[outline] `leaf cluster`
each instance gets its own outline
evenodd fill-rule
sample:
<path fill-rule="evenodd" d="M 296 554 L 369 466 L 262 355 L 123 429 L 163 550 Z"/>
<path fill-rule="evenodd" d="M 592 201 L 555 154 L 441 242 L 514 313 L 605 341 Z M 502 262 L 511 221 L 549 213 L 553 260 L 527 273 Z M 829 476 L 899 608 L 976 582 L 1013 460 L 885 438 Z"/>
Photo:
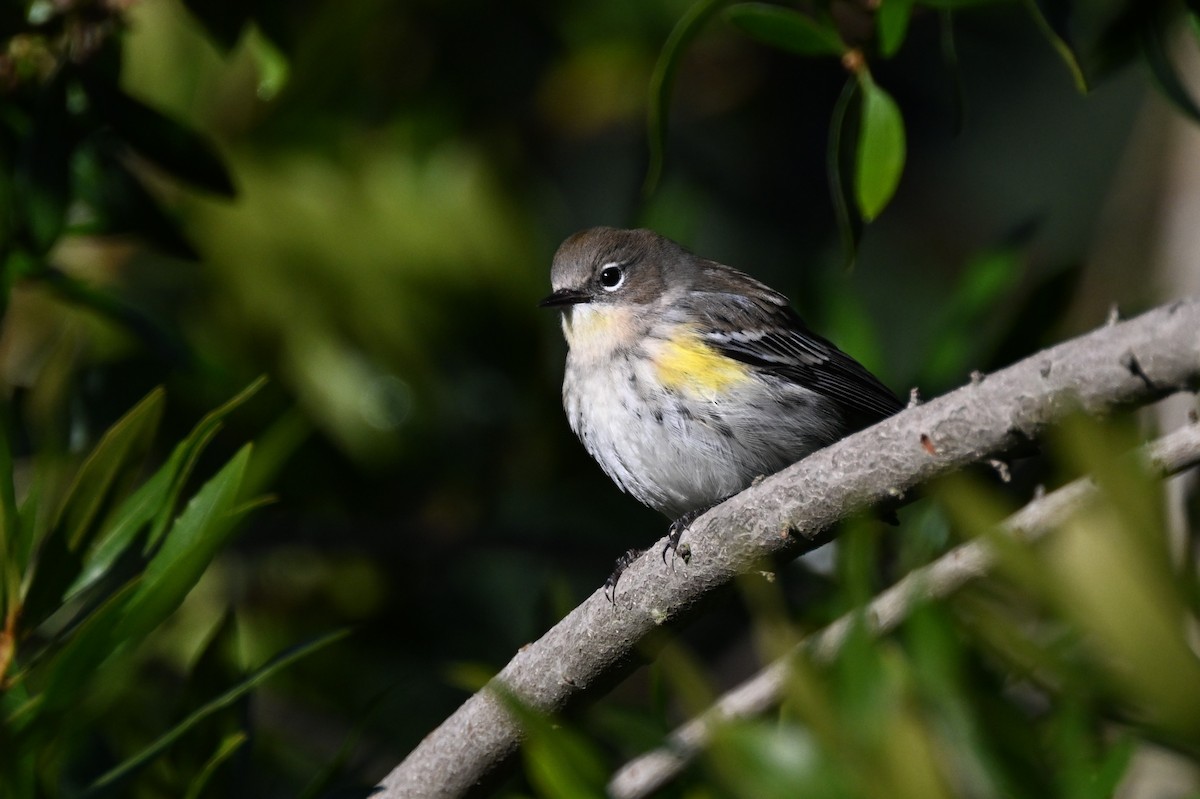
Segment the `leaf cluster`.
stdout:
<path fill-rule="evenodd" d="M 203 418 L 160 465 L 147 469 L 152 443 L 164 410 L 165 392 L 157 388 L 114 423 L 85 455 L 54 457 L 52 447 L 37 449 L 30 460 L 11 450 L 16 426 L 10 405 L 4 408 L 0 456 L 0 739 L 0 794 L 10 797 L 111 795 L 112 790 L 127 793 L 137 778 L 178 787 L 189 796 L 202 796 L 216 770 L 248 740 L 244 726 L 218 717 L 276 671 L 342 636 L 339 632 L 310 643 L 233 680 L 225 665 L 234 629 L 226 615 L 197 655 L 192 680 L 218 678 L 228 686 L 217 696 L 184 708 L 160 730 L 118 711 L 129 701 L 158 633 L 200 581 L 236 531 L 240 520 L 262 501 L 252 498 L 251 447 L 248 443 L 195 489 L 198 462 L 228 416 L 261 388 L 259 381 Z M 162 758 L 185 735 L 194 745 L 166 762 Z M 110 754 L 96 763 L 91 754 L 98 745 Z M 212 753 L 193 763 L 198 748 L 208 746 Z M 15 466 L 32 475 L 23 480 Z"/>
<path fill-rule="evenodd" d="M 827 163 L 831 197 L 849 264 L 854 260 L 863 222 L 871 222 L 886 208 L 900 184 L 908 151 L 901 107 L 872 71 L 897 55 L 905 43 L 914 15 L 936 14 L 941 31 L 942 56 L 950 73 L 958 70 L 954 31 L 955 15 L 986 5 L 1021 5 L 1068 70 L 1078 90 L 1086 93 L 1095 81 L 1137 58 L 1148 66 L 1163 94 L 1183 113 L 1200 122 L 1200 108 L 1190 94 L 1168 50 L 1168 35 L 1182 17 L 1196 30 L 1200 30 L 1200 7 L 1171 0 L 1127 4 L 1111 3 L 1093 4 L 1063 0 L 880 0 L 862 5 L 834 0 L 803 4 L 801 9 L 774 3 L 731 3 L 727 0 L 699 0 L 680 20 L 663 49 L 650 86 L 649 140 L 650 162 L 643 191 L 651 193 L 660 181 L 665 156 L 669 99 L 673 78 L 688 44 L 718 14 L 752 38 L 772 48 L 810 59 L 838 59 L 848 74 L 842 95 L 831 111 Z"/>

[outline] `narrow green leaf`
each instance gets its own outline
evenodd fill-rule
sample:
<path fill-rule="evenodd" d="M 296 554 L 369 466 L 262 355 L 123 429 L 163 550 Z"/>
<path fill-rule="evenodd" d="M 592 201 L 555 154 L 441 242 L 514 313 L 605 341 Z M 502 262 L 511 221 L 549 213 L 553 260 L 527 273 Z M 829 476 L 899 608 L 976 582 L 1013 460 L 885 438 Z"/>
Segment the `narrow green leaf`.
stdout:
<path fill-rule="evenodd" d="M 1151 16 L 1141 23 L 1138 33 L 1138 43 L 1143 56 L 1160 91 L 1176 108 L 1194 121 L 1200 122 L 1200 108 L 1179 75 L 1169 56 L 1168 47 L 1164 37 L 1166 32 L 1162 23 Z"/>
<path fill-rule="evenodd" d="M 939 50 L 952 82 L 952 92 L 951 99 L 954 112 L 953 130 L 955 135 L 960 134 L 965 127 L 967 110 L 965 86 L 955 38 L 953 11 L 944 10 L 938 13 L 939 23 Z"/>
<path fill-rule="evenodd" d="M 118 641 L 140 639 L 176 609 L 203 574 L 212 560 L 234 531 L 238 515 L 233 513 L 252 445 L 247 444 L 194 496 L 166 536 L 161 547 L 147 566 L 137 592 L 131 597 L 117 635 Z"/>
<path fill-rule="evenodd" d="M 844 254 L 844 268 L 851 270 L 856 260 L 858 240 L 862 225 L 857 218 L 851 214 L 846 190 L 848 182 L 843 165 L 843 141 L 845 137 L 845 122 L 850 106 L 858 90 L 858 83 L 852 76 L 846 82 L 835 106 L 831 118 L 826 162 L 827 178 L 830 187 L 831 199 Z"/>
<path fill-rule="evenodd" d="M 129 546 L 135 542 L 146 525 L 153 523 L 146 542 L 146 550 L 151 551 L 156 546 L 174 515 L 179 495 L 190 476 L 197 460 L 220 428 L 225 418 L 259 391 L 267 380 L 260 377 L 219 407 L 208 413 L 174 449 L 165 464 L 116 510 L 106 522 L 84 561 L 84 565 L 76 581 L 67 591 L 67 597 L 76 595 L 101 579 Z"/>
<path fill-rule="evenodd" d="M 103 790 L 148 764 L 187 732 L 206 719 L 235 702 L 247 693 L 280 671 L 298 661 L 346 637 L 351 632 L 347 629 L 340 629 L 280 654 L 235 686 L 195 711 L 140 752 L 128 759 L 97 779 L 84 793 L 84 797 L 99 795 Z"/>
<path fill-rule="evenodd" d="M 260 376 L 227 401 L 204 416 L 185 440 L 179 447 L 184 453 L 180 471 L 176 474 L 171 497 L 171 502 L 163 506 L 156 520 L 147 543 L 148 549 L 156 545 L 161 538 L 173 515 L 173 509 L 184 486 L 190 475 L 196 461 L 211 439 L 220 429 L 225 419 L 260 391 L 267 382 L 267 378 Z"/>
<path fill-rule="evenodd" d="M 137 540 L 138 536 L 163 508 L 166 503 L 175 473 L 179 470 L 177 450 L 166 463 L 119 507 L 103 534 L 95 543 L 85 560 L 77 577 L 64 594 L 65 599 L 73 598 L 96 583 L 105 576 L 129 546 Z"/>
<path fill-rule="evenodd" d="M 856 199 L 863 218 L 867 221 L 874 219 L 884 209 L 894 193 L 902 173 L 906 154 L 904 123 L 900 110 L 890 95 L 876 84 L 865 70 L 859 74 L 859 84 L 862 91 L 861 122 L 857 151 L 855 182 Z"/>
<path fill-rule="evenodd" d="M 515 718 L 525 734 L 526 739 L 523 747 L 526 774 L 541 796 L 587 799 L 605 797 L 604 786 L 607 775 L 597 748 L 576 730 L 526 705 L 520 698 L 497 683 L 490 683 L 489 687 Z"/>
<path fill-rule="evenodd" d="M 130 582 L 110 598 L 74 631 L 70 639 L 52 661 L 50 676 L 42 693 L 43 710 L 50 713 L 68 708 L 84 691 L 86 686 L 95 675 L 99 666 L 113 654 L 116 643 L 115 632 L 122 619 L 125 609 L 138 586 L 137 580 Z"/>
<path fill-rule="evenodd" d="M 0 580 L 3 584 L 0 588 L 0 629 L 11 612 L 15 613 L 18 606 L 23 565 L 20 557 L 21 521 L 16 500 L 13 469 L 10 407 L 6 399 L 0 397 Z M 4 664 L 0 661 L 0 681 L 4 674 Z"/>
<path fill-rule="evenodd" d="M 840 56 L 848 49 L 830 18 L 818 20 L 787 8 L 763 3 L 745 3 L 731 6 L 726 13 L 731 22 L 756 39 L 777 48 L 806 56 Z"/>
<path fill-rule="evenodd" d="M 1085 94 L 1089 91 L 1089 86 L 1078 57 L 1067 37 L 1066 20 L 1068 13 L 1064 8 L 1047 0 L 1027 0 L 1026 5 L 1040 30 L 1067 67 L 1078 91 Z"/>
<path fill-rule="evenodd" d="M 334 757 L 324 765 L 304 789 L 297 795 L 297 799 L 315 799 L 328 794 L 337 777 L 341 773 L 371 724 L 378 709 L 383 706 L 383 701 L 392 691 L 394 686 L 389 685 L 370 699 L 354 715 L 355 722 L 352 728 L 347 734 Z"/>
<path fill-rule="evenodd" d="M 647 122 L 649 157 L 647 171 L 642 190 L 644 196 L 651 195 L 661 178 L 665 156 L 668 110 L 676 71 L 684 49 L 698 34 L 717 10 L 730 0 L 700 0 L 689 8 L 672 30 L 659 56 L 650 80 Z"/>
<path fill-rule="evenodd" d="M 37 767 L 40 751 L 36 742 L 24 734 L 27 724 L 34 716 L 40 701 L 39 697 L 31 697 L 23 685 L 8 686 L 0 695 L 0 739 L 5 741 L 5 746 L 0 747 L 0 797 L 35 797 L 45 793 L 38 790 Z"/>
<path fill-rule="evenodd" d="M 47 534 L 39 543 L 37 556 L 24 577 L 22 618 L 26 625 L 36 625 L 58 610 L 82 570 L 84 548 L 94 535 L 96 517 L 113 495 L 118 494 L 134 475 L 148 449 L 161 417 L 164 403 L 164 393 L 160 387 L 151 392 L 108 429 L 77 471 L 63 501 L 53 511 Z"/>
<path fill-rule="evenodd" d="M 204 792 L 216 771 L 239 749 L 248 741 L 249 737 L 244 731 L 240 730 L 225 737 L 219 745 L 216 751 L 206 763 L 200 774 L 190 782 L 184 799 L 198 799 Z"/>
<path fill-rule="evenodd" d="M 886 58 L 893 56 L 899 49 L 905 39 L 912 14 L 914 0 L 882 0 L 876 16 L 876 21 L 880 52 Z"/>
<path fill-rule="evenodd" d="M 75 550 L 84 542 L 96 516 L 118 477 L 132 466 L 138 465 L 131 462 L 145 455 L 161 419 L 165 403 L 165 391 L 159 386 L 153 390 L 107 430 L 82 465 L 73 483 L 59 515 L 69 548 Z"/>
<path fill-rule="evenodd" d="M 578 733 L 558 727 L 540 734 L 531 734 L 524 747 L 526 774 L 542 796 L 582 799 L 603 799 L 605 771 L 602 759 L 594 744 Z"/>
<path fill-rule="evenodd" d="M 37 709 L 44 703 L 42 694 L 31 695 L 26 685 L 19 681 L 6 686 L 6 690 L 0 697 L 0 726 L 13 733 L 20 733 L 29 721 L 35 717 Z"/>
<path fill-rule="evenodd" d="M 966 264 L 958 283 L 948 298 L 941 304 L 940 319 L 922 371 L 922 376 L 935 385 L 944 384 L 963 373 L 977 363 L 994 338 L 987 323 L 996 308 L 1006 307 L 1023 274 L 1024 250 L 1014 246 L 980 253 Z"/>

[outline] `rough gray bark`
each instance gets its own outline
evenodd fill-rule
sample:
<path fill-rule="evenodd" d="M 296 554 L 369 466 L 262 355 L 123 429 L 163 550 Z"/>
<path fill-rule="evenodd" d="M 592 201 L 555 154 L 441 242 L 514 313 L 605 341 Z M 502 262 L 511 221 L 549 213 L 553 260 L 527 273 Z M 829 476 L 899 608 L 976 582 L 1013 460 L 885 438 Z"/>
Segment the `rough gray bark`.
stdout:
<path fill-rule="evenodd" d="M 721 697 L 710 709 L 671 732 L 664 746 L 633 759 L 615 773 L 607 789 L 612 799 L 641 799 L 674 779 L 709 741 L 714 727 L 722 722 L 759 715 L 777 704 L 787 683 L 793 657 L 806 653 L 818 660 L 831 660 L 844 644 L 859 613 L 848 614 L 803 641 L 793 653 L 774 662 Z M 873 634 L 887 633 L 904 620 L 917 601 L 949 596 L 970 581 L 987 574 L 994 562 L 993 547 L 986 540 L 978 539 L 953 549 L 926 567 L 915 570 L 870 602 L 863 615 Z M 1096 500 L 1099 490 L 1093 481 L 1085 477 L 1031 502 L 1000 525 L 1001 532 L 1024 541 L 1036 540 L 1062 524 L 1083 507 Z M 1192 423 L 1147 446 L 1141 455 L 1159 475 L 1173 475 L 1200 463 L 1200 424 Z"/>
<path fill-rule="evenodd" d="M 767 559 L 797 555 L 823 543 L 833 525 L 855 511 L 892 498 L 929 479 L 1017 447 L 1076 409 L 1096 414 L 1121 405 L 1136 404 L 1200 385 L 1200 300 L 1188 298 L 1127 321 L 1113 324 L 1045 351 L 845 439 L 760 482 L 695 520 L 685 538 L 691 550 L 691 564 L 668 568 L 658 558 L 663 541 L 631 565 L 622 576 L 616 609 L 597 591 L 537 641 L 522 648 L 493 680 L 533 710 L 556 712 L 629 660 L 639 642 L 664 625 L 680 621 L 706 596 Z M 377 797 L 462 797 L 517 750 L 521 732 L 494 692 L 485 688 L 474 695 L 427 737 L 384 779 Z"/>

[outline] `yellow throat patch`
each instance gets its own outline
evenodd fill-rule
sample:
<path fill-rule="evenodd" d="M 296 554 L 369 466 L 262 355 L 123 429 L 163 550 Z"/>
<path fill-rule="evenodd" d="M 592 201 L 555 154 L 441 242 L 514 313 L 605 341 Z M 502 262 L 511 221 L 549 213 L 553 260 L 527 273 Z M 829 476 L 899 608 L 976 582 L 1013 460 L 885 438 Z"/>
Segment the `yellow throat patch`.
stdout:
<path fill-rule="evenodd" d="M 752 378 L 746 365 L 725 356 L 699 338 L 695 331 L 687 326 L 680 326 L 669 340 L 663 342 L 652 356 L 657 378 L 665 388 L 696 396 L 711 396 Z"/>

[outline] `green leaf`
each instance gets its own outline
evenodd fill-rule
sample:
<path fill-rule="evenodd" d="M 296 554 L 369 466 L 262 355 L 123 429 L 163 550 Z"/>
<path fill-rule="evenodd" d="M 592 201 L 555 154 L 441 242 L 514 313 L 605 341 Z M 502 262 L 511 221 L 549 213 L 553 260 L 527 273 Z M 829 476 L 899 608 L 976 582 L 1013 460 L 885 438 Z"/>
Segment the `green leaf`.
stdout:
<path fill-rule="evenodd" d="M 239 491 L 252 446 L 248 443 L 194 496 L 166 536 L 160 549 L 147 566 L 136 593 L 131 597 L 117 635 L 118 642 L 128 639 L 137 640 L 143 637 L 175 610 L 203 574 L 214 557 L 231 536 L 239 515 L 233 512 L 237 502 Z"/>
<path fill-rule="evenodd" d="M 856 198 L 861 213 L 866 222 L 874 219 L 885 208 L 895 191 L 903 170 L 906 152 L 904 123 L 900 110 L 890 95 L 876 84 L 865 70 L 859 74 L 859 84 L 862 91 L 861 120 L 856 158 L 855 186 Z"/>
<path fill-rule="evenodd" d="M 966 94 L 962 68 L 960 63 L 953 22 L 953 13 L 949 10 L 939 11 L 939 50 L 952 82 L 953 131 L 956 136 L 965 129 L 966 114 Z"/>
<path fill-rule="evenodd" d="M 127 94 L 102 75 L 89 71 L 84 73 L 83 85 L 97 112 L 138 153 L 173 176 L 199 188 L 230 198 L 237 195 L 232 179 L 212 145 L 200 134 Z"/>
<path fill-rule="evenodd" d="M 731 6 L 726 13 L 731 22 L 756 39 L 780 49 L 807 56 L 840 56 L 848 49 L 830 18 L 818 20 L 787 8 L 763 3 L 746 3 Z"/>
<path fill-rule="evenodd" d="M 76 595 L 101 579 L 131 544 L 135 542 L 143 529 L 153 522 L 146 544 L 148 552 L 158 543 L 170 522 L 181 491 L 191 474 L 197 460 L 221 427 L 224 419 L 253 396 L 266 382 L 264 378 L 259 378 L 221 406 L 208 413 L 174 449 L 165 464 L 120 506 L 110 517 L 84 560 L 84 565 L 76 581 L 67 591 L 67 597 Z"/>
<path fill-rule="evenodd" d="M 665 155 L 669 102 L 675 74 L 684 49 L 704 27 L 713 15 L 727 0 L 700 0 L 689 8 L 672 30 L 657 61 L 650 80 L 647 125 L 649 160 L 642 191 L 644 196 L 653 193 L 661 177 Z"/>
<path fill-rule="evenodd" d="M 876 16 L 876 21 L 880 52 L 885 57 L 891 57 L 898 51 L 906 36 L 912 13 L 914 0 L 882 0 Z"/>
<path fill-rule="evenodd" d="M 160 540 L 170 521 L 173 507 L 186 482 L 197 459 L 213 436 L 219 431 L 224 421 L 231 413 L 251 399 L 267 382 L 267 377 L 258 377 L 237 394 L 203 417 L 180 447 L 183 452 L 183 466 L 176 476 L 172 490 L 172 503 L 163 507 L 152 528 L 147 547 L 152 547 Z"/>
<path fill-rule="evenodd" d="M 921 375 L 934 385 L 944 385 L 978 365 L 986 347 L 994 340 L 992 328 L 986 323 L 995 316 L 995 308 L 1010 307 L 1013 294 L 1022 277 L 1025 258 L 1023 249 L 1014 246 L 980 253 L 967 263 L 958 284 L 953 291 L 940 305 L 940 319 Z"/>
<path fill-rule="evenodd" d="M 72 598 L 94 585 L 108 573 L 116 562 L 157 514 L 169 507 L 168 499 L 174 478 L 180 467 L 177 448 L 167 463 L 129 497 L 116 511 L 112 520 L 85 559 L 78 575 L 64 595 L 65 600 Z"/>
<path fill-rule="evenodd" d="M 245 732 L 240 730 L 225 737 L 199 774 L 190 782 L 184 799 L 200 799 L 216 771 L 239 749 L 248 741 L 249 737 Z"/>
<path fill-rule="evenodd" d="M 214 714 L 231 705 L 247 693 L 286 667 L 346 637 L 351 632 L 347 629 L 340 629 L 280 654 L 235 686 L 195 711 L 140 752 L 120 764 L 96 780 L 84 793 L 85 797 L 94 796 L 148 764 L 187 732 Z"/>
<path fill-rule="evenodd" d="M 8 686 L 0 695 L 0 737 L 7 745 L 0 747 L 0 796 L 11 797 L 34 797 L 44 794 L 44 784 L 40 792 L 37 767 L 39 752 L 35 742 L 23 734 L 27 721 L 31 719 L 39 701 L 37 697 L 31 698 L 23 685 Z"/>
<path fill-rule="evenodd" d="M 1200 122 L 1200 108 L 1183 82 L 1170 58 L 1167 44 L 1165 40 L 1166 26 L 1151 16 L 1141 22 L 1138 33 L 1138 44 L 1158 88 L 1162 93 L 1176 108 L 1194 121 Z"/>
<path fill-rule="evenodd" d="M 130 599 L 138 587 L 136 580 L 129 583 L 111 597 L 73 632 L 70 639 L 52 661 L 50 676 L 41 695 L 42 703 L 41 712 L 50 714 L 70 707 L 84 692 L 86 686 L 96 674 L 99 666 L 113 654 L 117 640 L 115 633 Z"/>
<path fill-rule="evenodd" d="M 561 721 L 531 707 L 499 681 L 490 681 L 481 690 L 491 691 L 515 719 L 527 738 L 522 746 L 526 775 L 541 796 L 568 799 L 600 799 L 606 795 L 604 789 L 607 773 L 595 745 L 577 731 Z"/>
<path fill-rule="evenodd" d="M 28 625 L 36 625 L 59 609 L 81 572 L 84 548 L 93 536 L 96 527 L 95 521 L 102 507 L 133 477 L 149 447 L 162 415 L 165 393 L 159 388 L 152 391 L 106 431 L 77 472 L 63 501 L 54 512 L 46 535 L 38 545 L 37 557 L 24 579 L 26 586 L 22 611 L 23 621 Z"/>
<path fill-rule="evenodd" d="M 392 691 L 395 686 L 389 685 L 371 698 L 353 716 L 355 722 L 352 728 L 347 734 L 334 757 L 324 765 L 303 790 L 297 795 L 297 799 L 315 799 L 329 794 L 336 779 L 343 770 L 358 746 L 360 741 L 374 722 L 374 717 L 378 709 L 383 706 L 383 701 Z"/>
<path fill-rule="evenodd" d="M 107 430 L 82 465 L 59 512 L 59 519 L 70 549 L 76 549 L 87 540 L 87 534 L 104 501 L 120 475 L 138 464 L 134 463 L 146 454 L 162 416 L 165 402 L 165 393 L 161 386 L 153 390 Z"/>
<path fill-rule="evenodd" d="M 1059 0 L 1026 0 L 1026 5 L 1039 28 L 1067 67 L 1078 90 L 1086 94 L 1089 89 L 1088 82 L 1078 58 L 1068 38 L 1068 24 L 1070 9 Z"/>
<path fill-rule="evenodd" d="M 844 267 L 848 270 L 852 268 L 856 260 L 858 240 L 861 230 L 861 221 L 851 214 L 847 194 L 847 183 L 846 172 L 843 168 L 843 141 L 845 137 L 845 122 L 850 106 L 858 90 L 858 82 L 852 76 L 845 84 L 831 116 L 826 163 L 827 174 L 834 213 L 844 252 Z"/>
<path fill-rule="evenodd" d="M 0 397 L 0 584 L 0 628 L 11 612 L 15 613 L 18 606 L 21 577 L 23 567 L 21 555 L 21 521 L 16 500 L 13 468 L 10 407 L 6 399 Z M 0 656 L 0 681 L 4 680 L 5 660 Z"/>

